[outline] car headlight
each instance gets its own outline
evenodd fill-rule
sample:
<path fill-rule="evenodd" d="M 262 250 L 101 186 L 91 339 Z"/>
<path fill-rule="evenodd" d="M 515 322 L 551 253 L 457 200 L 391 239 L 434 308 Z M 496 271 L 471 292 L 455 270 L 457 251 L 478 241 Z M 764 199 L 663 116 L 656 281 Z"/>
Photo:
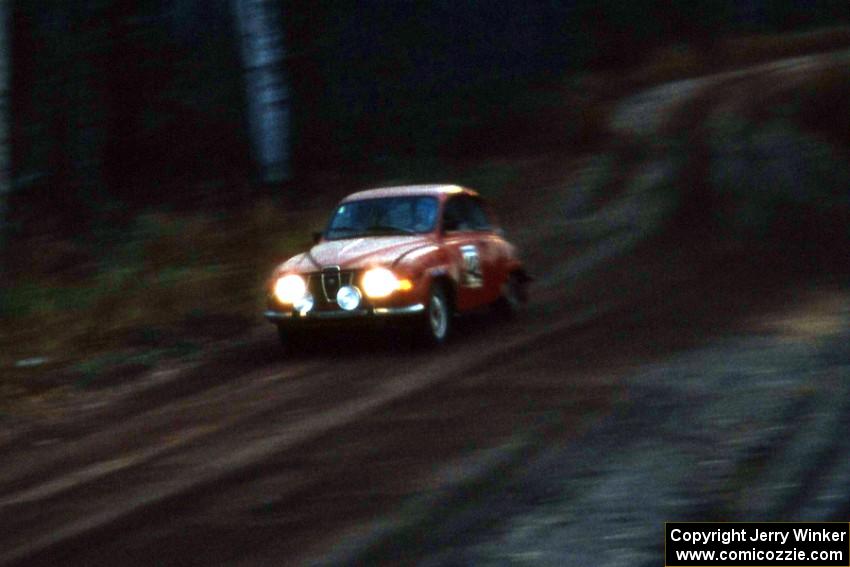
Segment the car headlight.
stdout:
<path fill-rule="evenodd" d="M 362 283 L 363 289 L 366 295 L 371 298 L 379 298 L 386 297 L 398 289 L 405 287 L 402 282 L 409 284 L 409 280 L 400 280 L 389 269 L 383 268 L 372 268 L 363 274 Z"/>
<path fill-rule="evenodd" d="M 288 304 L 292 304 L 304 297 L 306 294 L 306 284 L 303 277 L 295 274 L 288 274 L 278 279 L 275 284 L 274 289 L 274 294 L 281 303 Z"/>

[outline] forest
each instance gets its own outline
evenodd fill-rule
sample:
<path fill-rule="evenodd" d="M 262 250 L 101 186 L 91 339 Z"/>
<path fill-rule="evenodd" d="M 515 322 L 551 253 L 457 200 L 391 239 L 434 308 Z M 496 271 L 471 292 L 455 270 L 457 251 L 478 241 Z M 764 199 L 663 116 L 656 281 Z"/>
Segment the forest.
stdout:
<path fill-rule="evenodd" d="M 530 127 L 519 124 L 537 106 L 547 104 L 543 93 L 562 85 L 566 77 L 588 71 L 626 69 L 648 59 L 659 47 L 675 45 L 722 65 L 725 53 L 712 53 L 717 39 L 734 34 L 775 32 L 836 25 L 850 20 L 850 8 L 840 0 L 801 1 L 661 0 L 634 2 L 572 0 L 521 2 L 443 2 L 360 0 L 313 2 L 162 0 L 157 1 L 97 0 L 64 2 L 29 0 L 10 3 L 11 76 L 9 113 L 13 194 L 24 201 L 48 193 L 39 205 L 74 215 L 97 215 L 95 209 L 124 204 L 154 205 L 174 200 L 198 203 L 209 193 L 229 193 L 264 178 L 249 115 L 252 101 L 278 88 L 278 104 L 288 109 L 279 159 L 287 161 L 286 172 L 270 179 L 295 185 L 322 171 L 379 178 L 395 166 L 502 152 L 537 151 L 522 145 L 570 144 L 569 131 L 551 132 L 543 140 L 528 139 Z M 258 64 L 249 58 L 258 56 L 282 85 L 249 84 L 249 68 Z M 245 14 L 253 11 L 265 27 L 252 27 Z M 503 132 L 478 131 L 495 120 Z M 12 217 L 26 205 L 13 206 Z M 251 45 L 250 33 L 262 36 Z"/>

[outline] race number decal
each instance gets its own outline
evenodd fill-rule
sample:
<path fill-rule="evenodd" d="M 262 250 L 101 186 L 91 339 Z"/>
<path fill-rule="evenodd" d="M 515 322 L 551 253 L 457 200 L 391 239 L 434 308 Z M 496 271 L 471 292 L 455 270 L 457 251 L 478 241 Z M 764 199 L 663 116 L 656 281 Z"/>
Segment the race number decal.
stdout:
<path fill-rule="evenodd" d="M 459 248 L 462 255 L 462 261 L 463 271 L 461 277 L 461 284 L 466 287 L 471 287 L 475 288 L 483 286 L 483 277 L 480 265 L 480 259 L 477 247 L 474 245 L 466 245 Z"/>

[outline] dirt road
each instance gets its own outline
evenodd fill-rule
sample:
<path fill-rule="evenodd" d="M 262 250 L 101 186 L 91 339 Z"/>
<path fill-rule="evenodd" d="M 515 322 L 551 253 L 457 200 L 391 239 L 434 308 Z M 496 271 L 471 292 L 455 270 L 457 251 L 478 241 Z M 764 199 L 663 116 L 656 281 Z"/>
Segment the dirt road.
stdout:
<path fill-rule="evenodd" d="M 254 335 L 213 347 L 200 362 L 160 369 L 127 382 L 83 390 L 47 405 L 43 419 L 9 429 L 0 440 L 0 560 L 5 564 L 290 564 L 321 559 L 351 561 L 363 552 L 388 563 L 406 556 L 450 563 L 455 545 L 450 534 L 479 533 L 495 487 L 518 483 L 517 466 L 546 459 L 547 448 L 594 442 L 599 427 L 622 412 L 622 404 L 634 395 L 634 376 L 648 365 L 729 334 L 770 332 L 758 325 L 811 306 L 808 282 L 741 261 L 742 251 L 707 245 L 706 235 L 665 225 L 676 209 L 668 188 L 672 165 L 663 158 L 633 165 L 623 184 L 608 183 L 616 156 L 595 157 L 563 185 L 531 188 L 524 209 L 510 218 L 538 279 L 532 304 L 518 321 L 507 323 L 486 315 L 462 322 L 457 339 L 438 354 L 416 351 L 385 337 L 344 337 L 290 358 L 280 354 L 272 328 L 258 328 Z M 432 542 L 386 547 L 386 536 L 433 522 L 444 518 L 449 534 L 434 528 Z M 673 86 L 651 101 L 655 108 L 669 108 L 694 92 Z M 481 503 L 470 522 L 451 523 L 460 515 L 460 501 Z M 625 105 L 614 117 L 618 128 L 644 113 Z M 830 283 L 832 301 L 841 302 L 844 287 Z M 578 469 L 564 469 L 564 474 L 582 476 Z M 638 448 L 628 458 L 641 459 Z"/>

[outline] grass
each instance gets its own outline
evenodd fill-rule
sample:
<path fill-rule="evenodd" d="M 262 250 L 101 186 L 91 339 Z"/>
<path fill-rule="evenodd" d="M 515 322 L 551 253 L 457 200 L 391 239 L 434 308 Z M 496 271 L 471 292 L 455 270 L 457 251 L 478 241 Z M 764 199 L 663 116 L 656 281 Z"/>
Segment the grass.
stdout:
<path fill-rule="evenodd" d="M 150 365 L 150 352 L 171 356 L 191 353 L 200 341 L 237 335 L 259 320 L 263 298 L 263 285 L 273 266 L 308 243 L 310 230 L 319 224 L 325 210 L 288 212 L 268 198 L 244 210 L 228 213 L 219 212 L 179 213 L 154 212 L 141 215 L 128 226 L 76 241 L 43 235 L 28 242 L 17 242 L 16 246 L 29 248 L 30 255 L 16 257 L 15 275 L 2 297 L 0 332 L 0 364 L 22 380 L 46 370 L 74 366 L 80 375 L 91 375 L 112 364 L 107 354 L 119 349 L 132 349 L 124 361 L 142 357 Z M 35 357 L 46 358 L 46 364 L 29 368 L 16 367 L 16 362 Z M 58 249 L 77 260 L 69 263 L 58 262 L 51 251 Z"/>

